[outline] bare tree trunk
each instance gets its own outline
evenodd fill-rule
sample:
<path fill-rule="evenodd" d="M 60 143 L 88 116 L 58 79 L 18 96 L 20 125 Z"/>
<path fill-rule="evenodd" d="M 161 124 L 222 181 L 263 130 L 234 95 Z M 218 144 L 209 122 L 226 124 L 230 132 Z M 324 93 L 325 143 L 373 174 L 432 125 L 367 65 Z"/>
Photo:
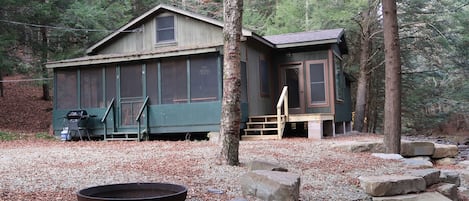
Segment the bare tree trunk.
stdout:
<path fill-rule="evenodd" d="M 41 58 L 41 64 L 40 62 L 42 78 L 44 78 L 42 85 L 43 96 L 42 99 L 47 101 L 50 100 L 49 87 L 47 79 L 48 77 L 48 73 L 45 64 L 47 62 L 48 52 L 48 45 L 47 28 L 45 27 L 41 27 L 40 30 L 41 35 L 42 39 Z"/>
<path fill-rule="evenodd" d="M 371 37 L 371 27 L 374 20 L 370 18 L 376 15 L 370 14 L 376 9 L 372 9 L 371 0 L 369 2 L 368 9 L 361 14 L 361 19 L 358 23 L 360 24 L 361 29 L 360 46 L 361 48 L 359 66 L 360 64 L 360 71 L 358 80 L 356 100 L 355 113 L 354 126 L 354 130 L 361 132 L 364 132 L 366 128 L 364 125 L 365 123 L 365 118 L 367 101 L 368 87 L 369 78 L 368 73 L 367 74 L 370 55 L 372 38 Z"/>
<path fill-rule="evenodd" d="M 384 126 L 384 142 L 387 153 L 400 153 L 401 127 L 401 69 L 400 50 L 397 17 L 397 9 L 395 0 L 385 0 L 383 3 L 383 13 L 384 35 L 385 57 L 385 103 Z"/>
<path fill-rule="evenodd" d="M 243 0 L 224 0 L 224 26 L 223 30 L 224 38 L 224 56 L 223 79 L 223 93 L 222 106 L 221 121 L 220 136 L 222 141 L 222 145 L 218 160 L 222 164 L 235 165 L 239 164 L 238 152 L 239 148 L 240 128 L 240 121 L 241 117 L 240 106 L 241 87 L 240 58 L 240 44 L 242 25 L 242 14 Z"/>
<path fill-rule="evenodd" d="M 4 97 L 4 83 L 2 82 L 0 82 L 0 97 Z M 1 70 L 0 71 L 0 81 L 3 81 L 3 74 Z"/>

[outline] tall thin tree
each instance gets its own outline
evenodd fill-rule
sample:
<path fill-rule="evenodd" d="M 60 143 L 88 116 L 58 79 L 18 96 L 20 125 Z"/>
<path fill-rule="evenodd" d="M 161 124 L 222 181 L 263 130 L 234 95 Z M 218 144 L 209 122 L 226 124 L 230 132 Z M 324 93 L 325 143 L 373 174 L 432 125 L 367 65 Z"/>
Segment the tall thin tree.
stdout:
<path fill-rule="evenodd" d="M 239 150 L 240 126 L 240 120 L 241 116 L 240 107 L 240 100 L 241 92 L 240 88 L 241 84 L 240 57 L 240 42 L 242 30 L 242 14 L 243 0 L 224 0 L 224 26 L 223 30 L 224 40 L 224 55 L 223 78 L 223 93 L 220 134 L 222 142 L 221 150 L 218 159 L 220 164 L 237 165 L 239 164 L 238 152 Z"/>
<path fill-rule="evenodd" d="M 387 153 L 400 153 L 401 127 L 401 68 L 400 49 L 397 16 L 397 8 L 395 0 L 382 0 L 383 16 L 383 20 L 385 55 L 385 103 L 384 126 L 384 142 Z"/>

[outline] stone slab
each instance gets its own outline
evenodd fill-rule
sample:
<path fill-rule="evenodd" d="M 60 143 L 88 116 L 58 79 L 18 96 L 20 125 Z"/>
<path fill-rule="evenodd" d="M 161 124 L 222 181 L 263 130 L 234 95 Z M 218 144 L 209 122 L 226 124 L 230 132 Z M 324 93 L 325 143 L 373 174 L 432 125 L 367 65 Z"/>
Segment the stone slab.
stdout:
<path fill-rule="evenodd" d="M 398 160 L 403 159 L 403 156 L 399 154 L 395 154 L 379 153 L 372 153 L 372 156 L 383 159 L 392 160 Z"/>
<path fill-rule="evenodd" d="M 413 176 L 425 178 L 424 179 L 426 183 L 426 186 L 430 186 L 432 185 L 440 182 L 440 170 L 436 169 L 418 169 L 416 170 L 412 170 L 408 171 L 408 174 Z"/>
<path fill-rule="evenodd" d="M 368 194 L 372 196 L 391 196 L 412 193 L 420 192 L 426 190 L 426 184 L 424 178 L 407 175 L 386 175 L 382 176 L 363 176 L 359 177 L 360 185 L 365 191 Z"/>
<path fill-rule="evenodd" d="M 441 170 L 440 175 L 440 181 L 446 183 L 451 183 L 457 185 L 455 186 L 460 186 L 460 177 L 458 172 L 450 170 Z"/>
<path fill-rule="evenodd" d="M 432 156 L 434 153 L 435 148 L 434 143 L 430 142 L 422 141 L 402 141 L 401 144 L 401 150 L 400 154 L 405 157 L 422 156 Z"/>
<path fill-rule="evenodd" d="M 248 169 L 249 171 L 258 170 L 266 170 L 275 171 L 288 172 L 288 169 L 285 168 L 275 163 L 268 162 L 264 161 L 255 160 L 248 163 Z"/>
<path fill-rule="evenodd" d="M 382 197 L 373 197 L 372 200 L 375 201 L 450 201 L 452 200 L 448 198 L 441 194 L 437 192 L 423 192 L 425 193 L 414 194 L 400 195 L 396 196 Z"/>
<path fill-rule="evenodd" d="M 240 181 L 241 185 L 241 189 L 244 196 L 251 195 L 263 200 L 274 201 L 274 200 L 283 201 L 295 201 L 299 200 L 300 177 L 298 174 L 287 172 L 272 171 L 264 170 L 255 170 L 245 174 L 241 176 Z"/>
<path fill-rule="evenodd" d="M 459 154 L 457 145 L 452 145 L 440 144 L 436 143 L 434 144 L 435 148 L 433 155 L 430 157 L 437 159 L 449 157 L 455 157 Z"/>
<path fill-rule="evenodd" d="M 428 168 L 432 168 L 433 166 L 432 162 L 424 160 L 418 159 L 402 159 L 401 161 L 404 163 L 407 168 L 416 169 Z"/>

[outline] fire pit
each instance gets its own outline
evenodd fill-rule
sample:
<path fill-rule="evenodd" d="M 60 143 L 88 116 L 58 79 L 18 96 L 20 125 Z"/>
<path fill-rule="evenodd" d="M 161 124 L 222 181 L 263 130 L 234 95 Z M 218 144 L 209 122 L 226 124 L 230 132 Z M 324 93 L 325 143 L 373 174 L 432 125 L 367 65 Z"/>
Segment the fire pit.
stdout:
<path fill-rule="evenodd" d="M 187 188 L 184 186 L 174 184 L 164 183 L 126 183 L 122 184 L 115 184 L 98 186 L 87 188 L 81 190 L 77 193 L 78 201 L 122 201 L 126 200 L 139 201 L 184 201 L 187 195 Z"/>

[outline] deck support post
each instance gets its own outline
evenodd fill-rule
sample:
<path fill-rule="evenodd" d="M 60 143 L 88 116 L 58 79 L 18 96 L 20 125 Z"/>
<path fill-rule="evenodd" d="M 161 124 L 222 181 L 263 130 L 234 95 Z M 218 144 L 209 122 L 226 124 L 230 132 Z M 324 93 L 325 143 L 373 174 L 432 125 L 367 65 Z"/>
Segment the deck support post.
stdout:
<path fill-rule="evenodd" d="M 308 121 L 308 139 L 322 139 L 323 137 L 323 121 L 319 120 L 314 120 L 312 121 Z"/>

